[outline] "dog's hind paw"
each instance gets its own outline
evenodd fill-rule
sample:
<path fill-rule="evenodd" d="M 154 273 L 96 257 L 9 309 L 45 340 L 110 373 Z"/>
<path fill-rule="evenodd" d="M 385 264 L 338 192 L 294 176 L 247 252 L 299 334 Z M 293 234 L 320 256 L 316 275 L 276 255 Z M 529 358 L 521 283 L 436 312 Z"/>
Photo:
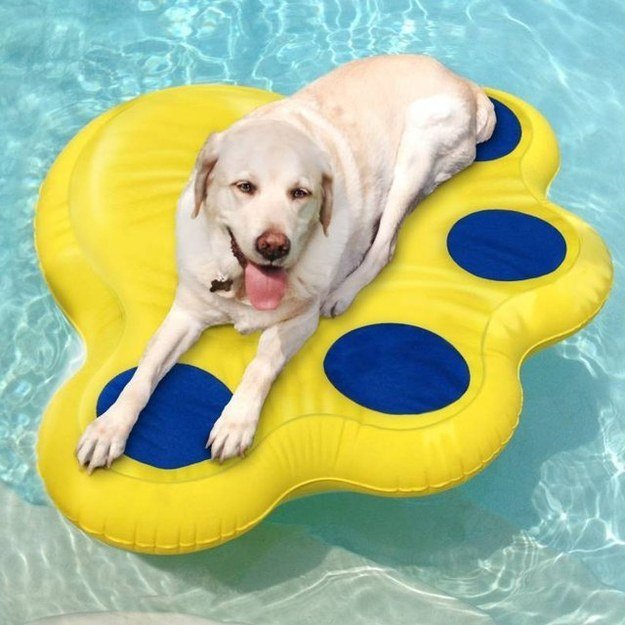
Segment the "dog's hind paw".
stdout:
<path fill-rule="evenodd" d="M 336 317 L 342 314 L 347 310 L 354 300 L 355 296 L 340 288 L 329 294 L 329 295 L 322 305 L 321 310 L 322 316 L 330 318 Z"/>

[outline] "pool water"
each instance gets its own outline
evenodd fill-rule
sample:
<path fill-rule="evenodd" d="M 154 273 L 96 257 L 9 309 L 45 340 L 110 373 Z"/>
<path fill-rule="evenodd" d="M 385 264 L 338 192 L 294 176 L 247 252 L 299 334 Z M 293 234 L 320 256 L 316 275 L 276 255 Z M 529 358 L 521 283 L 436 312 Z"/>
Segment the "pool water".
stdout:
<path fill-rule="evenodd" d="M 175 1 L 5 0 L 0 5 L 0 449 L 0 624 L 15 625 L 63 613 L 121 611 L 189 613 L 222 622 L 276 625 L 311 623 L 371 624 L 490 623 L 533 625 L 625 624 L 625 328 L 624 300 L 625 180 L 621 158 L 625 137 L 625 10 L 620 0 L 553 0 L 548 2 L 416 0 L 320 1 Z M 57 386 L 82 363 L 82 345 L 55 305 L 39 272 L 33 245 L 32 220 L 39 185 L 58 152 L 83 125 L 109 107 L 150 90 L 191 83 L 247 84 L 288 94 L 337 65 L 362 56 L 391 52 L 425 52 L 479 83 L 509 91 L 532 103 L 547 116 L 559 138 L 563 164 L 550 192 L 554 201 L 581 216 L 599 231 L 612 250 L 616 274 L 613 295 L 598 318 L 582 332 L 532 358 L 521 371 L 526 400 L 518 432 L 499 459 L 468 484 L 444 494 L 419 500 L 390 500 L 351 494 L 327 494 L 285 504 L 257 529 L 218 549 L 181 557 L 150 557 L 122 552 L 94 542 L 63 520 L 48 501 L 35 468 L 35 442 L 42 411 Z"/>

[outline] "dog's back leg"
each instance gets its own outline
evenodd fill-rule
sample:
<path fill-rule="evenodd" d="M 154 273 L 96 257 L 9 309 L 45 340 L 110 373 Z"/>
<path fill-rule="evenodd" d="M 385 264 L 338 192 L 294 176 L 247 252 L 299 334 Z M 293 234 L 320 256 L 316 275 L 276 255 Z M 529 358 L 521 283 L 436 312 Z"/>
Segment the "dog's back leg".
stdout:
<path fill-rule="evenodd" d="M 466 93 L 438 95 L 414 102 L 408 107 L 405 118 L 404 129 L 397 154 L 393 179 L 382 214 L 378 231 L 360 266 L 354 270 L 338 288 L 328 296 L 322 307 L 322 315 L 335 316 L 345 311 L 360 290 L 370 283 L 393 256 L 399 228 L 405 217 L 413 210 L 417 203 L 436 188 L 441 183 L 473 162 L 476 150 L 476 101 L 473 93 L 467 89 Z"/>
<path fill-rule="evenodd" d="M 475 85 L 473 85 L 476 101 L 476 143 L 482 143 L 491 138 L 496 124 L 496 117 L 493 103 L 482 89 Z"/>

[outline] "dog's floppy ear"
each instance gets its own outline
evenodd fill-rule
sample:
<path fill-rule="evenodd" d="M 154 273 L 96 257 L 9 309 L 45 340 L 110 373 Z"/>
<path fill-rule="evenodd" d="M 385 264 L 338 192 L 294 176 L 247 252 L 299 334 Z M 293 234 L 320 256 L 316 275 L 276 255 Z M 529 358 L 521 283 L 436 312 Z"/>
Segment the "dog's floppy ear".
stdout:
<path fill-rule="evenodd" d="M 206 196 L 209 176 L 218 160 L 218 147 L 221 137 L 218 133 L 212 133 L 205 142 L 196 160 L 194 172 L 194 210 L 192 214 L 192 218 L 196 218 L 199 213 Z"/>
<path fill-rule="evenodd" d="M 331 220 L 332 211 L 333 193 L 332 187 L 333 185 L 333 178 L 327 169 L 322 176 L 322 200 L 320 212 L 320 221 L 323 229 L 324 235 L 328 236 L 328 227 Z"/>

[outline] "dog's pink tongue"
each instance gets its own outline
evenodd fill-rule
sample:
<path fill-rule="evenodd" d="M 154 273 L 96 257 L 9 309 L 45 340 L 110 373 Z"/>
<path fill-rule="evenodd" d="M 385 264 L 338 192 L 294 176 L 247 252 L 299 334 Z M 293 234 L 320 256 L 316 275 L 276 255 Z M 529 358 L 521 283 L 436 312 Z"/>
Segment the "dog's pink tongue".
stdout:
<path fill-rule="evenodd" d="M 248 261 L 245 268 L 245 285 L 247 295 L 251 303 L 256 309 L 263 310 L 272 310 L 278 307 L 286 290 L 287 274 L 283 268 L 277 267 L 262 267 Z"/>

